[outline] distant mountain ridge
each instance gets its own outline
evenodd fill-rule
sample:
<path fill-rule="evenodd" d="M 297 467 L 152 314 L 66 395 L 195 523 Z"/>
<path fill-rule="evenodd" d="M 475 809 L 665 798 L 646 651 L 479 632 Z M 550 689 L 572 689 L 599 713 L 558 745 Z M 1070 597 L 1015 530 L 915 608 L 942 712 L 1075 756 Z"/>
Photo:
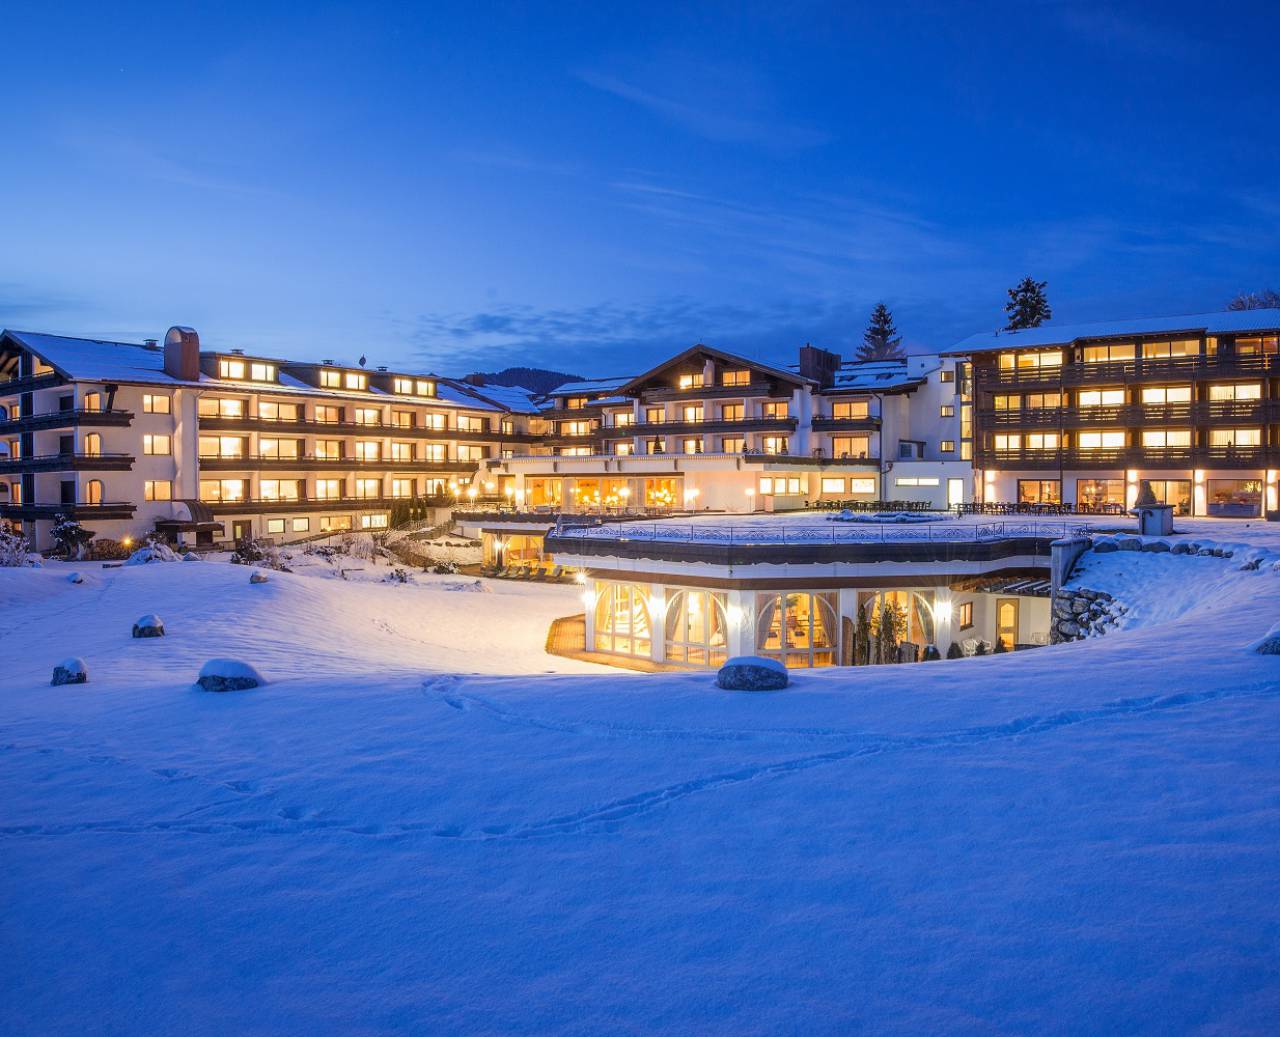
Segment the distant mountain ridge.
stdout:
<path fill-rule="evenodd" d="M 537 393 L 548 393 L 565 383 L 583 380 L 582 376 L 543 369 L 527 367 L 509 367 L 498 372 L 479 373 L 485 384 L 521 387 Z"/>

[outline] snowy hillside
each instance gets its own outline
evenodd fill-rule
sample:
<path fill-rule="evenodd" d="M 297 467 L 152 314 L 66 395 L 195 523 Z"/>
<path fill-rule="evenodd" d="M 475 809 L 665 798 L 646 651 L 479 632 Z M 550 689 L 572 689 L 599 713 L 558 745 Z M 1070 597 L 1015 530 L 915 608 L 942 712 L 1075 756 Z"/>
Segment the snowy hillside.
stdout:
<path fill-rule="evenodd" d="M 541 649 L 549 621 L 578 607 L 574 587 L 527 586 L 422 576 L 414 587 L 300 571 L 250 587 L 246 569 L 217 563 L 174 563 L 86 573 L 74 586 L 66 566 L 0 571 L 6 670 L 0 695 L 0 1032 L 48 1034 L 602 1033 L 1272 1033 L 1280 1008 L 1280 659 L 1248 650 L 1280 617 L 1280 571 L 1239 569 L 1244 559 L 1119 552 L 1088 557 L 1075 582 L 1111 592 L 1131 606 L 1122 629 L 1095 640 L 997 657 L 802 674 L 781 694 L 722 693 L 708 674 L 639 676 L 550 658 Z M 272 683 L 256 690 L 211 696 L 190 687 L 202 661 L 216 655 L 248 660 Z M 87 660 L 90 684 L 48 687 L 51 666 L 69 654 Z M 166 638 L 133 641 L 128 625 L 146 611 L 165 619 Z"/>

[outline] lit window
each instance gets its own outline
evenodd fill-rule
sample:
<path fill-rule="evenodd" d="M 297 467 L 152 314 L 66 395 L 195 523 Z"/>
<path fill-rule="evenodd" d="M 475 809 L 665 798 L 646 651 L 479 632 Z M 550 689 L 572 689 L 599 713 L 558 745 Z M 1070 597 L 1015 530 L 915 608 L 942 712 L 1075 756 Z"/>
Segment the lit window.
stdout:
<path fill-rule="evenodd" d="M 1109 430 L 1094 432 L 1079 432 L 1077 446 L 1082 450 L 1120 449 L 1126 446 L 1126 433 L 1122 430 Z"/>
<path fill-rule="evenodd" d="M 341 407 L 330 405 L 317 405 L 315 409 L 315 419 L 317 423 L 336 424 L 341 423 L 343 419 L 343 411 Z"/>
<path fill-rule="evenodd" d="M 408 498 L 413 496 L 413 483 L 411 479 L 396 478 L 391 480 L 391 496 L 397 498 Z"/>
<path fill-rule="evenodd" d="M 375 498 L 379 497 L 381 493 L 381 481 L 377 479 L 359 478 L 355 480 L 355 496 L 362 499 Z"/>
<path fill-rule="evenodd" d="M 900 477 L 895 480 L 896 485 L 900 487 L 935 487 L 941 484 L 938 477 L 925 477 Z"/>
<path fill-rule="evenodd" d="M 488 431 L 485 419 L 471 415 L 458 415 L 456 421 L 458 431 L 479 432 Z M 572 424 L 582 425 L 584 433 L 569 433 L 572 434 L 583 434 L 591 429 L 589 422 L 580 422 Z"/>
<path fill-rule="evenodd" d="M 375 408 L 356 408 L 354 420 L 356 424 L 367 425 L 376 425 L 380 424 L 380 411 Z"/>
<path fill-rule="evenodd" d="M 1136 348 L 1133 343 L 1082 347 L 1081 358 L 1084 363 L 1100 363 L 1133 360 L 1136 354 Z"/>
<path fill-rule="evenodd" d="M 457 460 L 465 462 L 477 462 L 488 457 L 488 446 L 462 444 L 457 447 Z M 591 447 L 579 447 L 577 448 L 569 448 L 577 451 L 579 456 L 591 456 Z"/>
<path fill-rule="evenodd" d="M 844 494 L 846 487 L 846 480 L 843 478 L 827 477 L 823 477 L 821 481 L 821 490 L 824 494 L 827 493 Z"/>
<path fill-rule="evenodd" d="M 283 403 L 271 401 L 260 401 L 258 407 L 258 416 L 261 420 L 270 421 L 298 421 L 300 417 L 299 405 L 295 403 Z"/>
<path fill-rule="evenodd" d="M 1142 434 L 1142 446 L 1147 447 L 1159 448 L 1172 447 L 1189 447 L 1191 443 L 1191 431 L 1187 429 L 1143 429 Z"/>
<path fill-rule="evenodd" d="M 955 374 L 954 370 L 948 369 L 944 369 L 940 371 L 940 381 L 943 383 L 949 383 L 954 382 Z"/>
<path fill-rule="evenodd" d="M 1125 389 L 1105 389 L 1080 391 L 1078 395 L 1078 402 L 1080 407 L 1120 406 L 1125 403 Z"/>
<path fill-rule="evenodd" d="M 203 458 L 240 458 L 245 456 L 245 438 L 237 436 L 200 436 L 198 442 L 198 455 Z"/>
<path fill-rule="evenodd" d="M 354 445 L 355 447 L 355 459 L 362 462 L 380 461 L 381 457 L 381 445 L 380 441 L 374 440 L 369 441 L 356 441 Z"/>
<path fill-rule="evenodd" d="M 686 390 L 703 387 L 705 383 L 704 373 L 689 373 L 680 375 L 677 382 L 678 388 L 682 390 Z"/>
<path fill-rule="evenodd" d="M 745 450 L 745 437 L 739 436 L 723 436 L 721 442 L 721 449 L 723 453 L 730 454 L 742 454 Z"/>
<path fill-rule="evenodd" d="M 877 492 L 877 486 L 875 478 L 857 477 L 850 479 L 850 494 L 873 494 Z"/>
<path fill-rule="evenodd" d="M 422 396 L 436 396 L 436 383 L 428 380 L 418 380 L 416 383 L 416 394 Z"/>
<path fill-rule="evenodd" d="M 414 383 L 412 378 L 396 377 L 393 380 L 393 389 L 396 394 L 409 395 L 413 393 L 413 389 Z"/>
<path fill-rule="evenodd" d="M 1225 401 L 1256 400 L 1261 398 L 1261 383 L 1256 383 L 1245 384 L 1210 385 L 1209 390 L 1209 399 L 1216 402 Z"/>
<path fill-rule="evenodd" d="M 1061 351 L 1048 351 L 1046 352 L 1014 353 L 1003 353 L 999 355 L 998 365 L 1001 370 L 1020 370 L 1035 369 L 1047 367 L 1058 367 L 1062 365 L 1063 355 Z"/>
<path fill-rule="evenodd" d="M 331 369 L 321 369 L 320 374 L 320 386 L 326 388 L 340 388 L 342 383 L 342 377 L 341 372 Z"/>
<path fill-rule="evenodd" d="M 242 360 L 227 358 L 219 358 L 219 374 L 221 378 L 235 380 L 244 380 L 246 375 L 246 363 Z"/>
<path fill-rule="evenodd" d="M 833 403 L 832 418 L 846 420 L 859 420 L 866 419 L 869 415 L 869 405 L 867 401 L 840 401 Z"/>
<path fill-rule="evenodd" d="M 959 605 L 956 614 L 958 625 L 961 630 L 968 629 L 973 626 L 973 602 L 965 602 Z"/>
<path fill-rule="evenodd" d="M 1022 438 L 1020 434 L 996 434 L 994 437 L 994 448 L 997 452 L 1006 451 L 1012 451 L 1021 449 L 1022 442 Z"/>
<path fill-rule="evenodd" d="M 951 404 L 944 404 L 940 406 L 940 418 L 950 418 L 955 416 L 955 407 Z"/>
<path fill-rule="evenodd" d="M 317 479 L 315 484 L 316 488 L 316 499 L 331 500 L 339 499 L 343 496 L 342 485 L 342 480 L 338 479 Z"/>
<path fill-rule="evenodd" d="M 1256 447 L 1261 445 L 1261 430 L 1255 429 L 1214 429 L 1209 432 L 1209 446 L 1214 447 L 1236 448 L 1243 447 Z"/>
<path fill-rule="evenodd" d="M 954 440 L 942 440 L 940 444 L 940 452 L 954 452 L 956 447 Z"/>
<path fill-rule="evenodd" d="M 143 438 L 144 455 L 171 455 L 171 436 L 159 434 L 145 434 Z"/>
<path fill-rule="evenodd" d="M 789 404 L 785 401 L 765 401 L 762 405 L 762 416 L 767 419 L 786 419 L 789 414 Z"/>
<path fill-rule="evenodd" d="M 750 384 L 751 375 L 749 370 L 745 369 L 724 371 L 721 377 L 721 384 L 727 386 L 745 386 Z"/>
<path fill-rule="evenodd" d="M 787 437 L 783 436 L 765 436 L 762 441 L 764 453 L 768 454 L 783 455 L 787 454 L 789 447 L 789 441 Z"/>
<path fill-rule="evenodd" d="M 146 480 L 144 484 L 144 501 L 168 501 L 172 499 L 172 483 L 168 480 Z"/>
<path fill-rule="evenodd" d="M 293 532 L 307 532 L 310 528 L 310 519 L 305 517 L 292 519 L 291 526 Z"/>
<path fill-rule="evenodd" d="M 281 518 L 269 518 L 267 521 L 267 532 L 270 534 L 284 534 L 286 525 L 285 519 Z"/>
<path fill-rule="evenodd" d="M 349 390 L 365 390 L 367 387 L 367 375 L 356 372 L 346 372 L 344 380 L 345 388 Z"/>
<path fill-rule="evenodd" d="M 1181 340 L 1179 341 L 1147 342 L 1142 345 L 1142 355 L 1144 359 L 1199 356 L 1199 340 Z"/>
<path fill-rule="evenodd" d="M 378 529 L 387 528 L 388 524 L 388 516 L 385 514 L 361 515 L 361 527 L 367 529 Z"/>
<path fill-rule="evenodd" d="M 143 409 L 144 413 L 153 413 L 166 414 L 170 413 L 171 403 L 170 396 L 163 394 L 156 394 L 144 393 L 142 398 L 143 400 Z"/>
<path fill-rule="evenodd" d="M 250 379 L 258 381 L 275 381 L 276 375 L 276 370 L 275 365 L 261 362 L 254 362 L 250 364 Z"/>
<path fill-rule="evenodd" d="M 406 462 L 413 460 L 413 444 L 410 442 L 402 442 L 398 441 L 391 444 L 391 458 L 393 461 Z"/>
<path fill-rule="evenodd" d="M 242 418 L 245 412 L 243 400 L 223 398 L 207 398 L 201 397 L 198 403 L 198 416 L 213 418 Z"/>
<path fill-rule="evenodd" d="M 315 442 L 315 458 L 325 460 L 337 460 L 342 458 L 342 444 L 340 440 L 322 439 Z"/>
<path fill-rule="evenodd" d="M 1141 400 L 1144 405 L 1163 405 L 1181 403 L 1189 403 L 1191 399 L 1191 388 L 1188 384 L 1181 386 L 1146 386 L 1141 389 Z"/>

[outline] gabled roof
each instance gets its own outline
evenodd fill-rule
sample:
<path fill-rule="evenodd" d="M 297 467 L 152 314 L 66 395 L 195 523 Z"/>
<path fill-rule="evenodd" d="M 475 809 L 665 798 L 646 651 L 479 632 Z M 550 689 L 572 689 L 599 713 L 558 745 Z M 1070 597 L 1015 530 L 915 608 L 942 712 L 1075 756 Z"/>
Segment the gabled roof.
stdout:
<path fill-rule="evenodd" d="M 69 337 L 39 333 L 5 330 L 0 338 L 9 339 L 38 356 L 66 378 L 100 381 L 148 382 L 171 383 L 175 381 L 163 370 L 163 350 L 149 348 L 139 344 Z"/>
<path fill-rule="evenodd" d="M 1228 334 L 1280 330 L 1280 309 L 1259 309 L 1255 310 L 1230 311 L 1117 321 L 1044 326 L 1018 331 L 996 331 L 971 336 L 956 344 L 944 355 L 958 355 L 997 350 L 1047 346 L 1067 346 L 1080 340 L 1179 334 Z"/>
<path fill-rule="evenodd" d="M 619 393 L 625 395 L 636 392 L 648 381 L 665 371 L 677 366 L 695 356 L 706 355 L 725 363 L 762 372 L 773 378 L 796 385 L 813 386 L 817 384 L 814 380 L 789 371 L 738 355 L 730 353 L 699 343 L 670 358 L 619 387 Z"/>
<path fill-rule="evenodd" d="M 538 413 L 541 395 L 521 386 L 486 385 L 476 386 L 461 380 L 448 378 L 438 381 L 437 391 L 447 390 L 508 412 L 531 413 Z"/>
<path fill-rule="evenodd" d="M 593 395 L 599 393 L 606 393 L 611 394 L 632 380 L 634 376 L 628 375 L 581 380 L 562 384 L 546 395 L 550 397 L 580 395 Z"/>

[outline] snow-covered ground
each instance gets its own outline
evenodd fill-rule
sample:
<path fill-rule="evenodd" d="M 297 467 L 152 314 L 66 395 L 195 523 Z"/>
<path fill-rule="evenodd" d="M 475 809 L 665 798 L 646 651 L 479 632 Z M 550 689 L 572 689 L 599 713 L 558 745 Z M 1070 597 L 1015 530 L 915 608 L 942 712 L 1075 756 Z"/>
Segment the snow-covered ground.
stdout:
<path fill-rule="evenodd" d="M 0 1033 L 613 1033 L 1274 1033 L 1280 1004 L 1280 659 L 1248 650 L 1280 617 L 1280 538 L 1262 524 L 1212 523 L 1194 535 L 1275 553 L 1250 572 L 1233 559 L 1124 552 L 1088 557 L 1077 581 L 1128 603 L 1127 628 L 1099 640 L 989 658 L 799 674 L 787 692 L 748 694 L 718 691 L 712 674 L 631 675 L 550 658 L 541 651 L 548 620 L 575 610 L 574 588 L 483 583 L 487 591 L 449 590 L 465 577 L 417 577 L 417 586 L 382 585 L 371 572 L 342 581 L 318 566 L 250 587 L 247 569 L 216 563 L 172 563 L 113 570 L 84 565 L 85 584 L 67 583 L 68 566 L 0 571 L 4 672 L 0 692 Z M 245 659 L 271 682 L 255 691 L 212 695 L 190 687 L 203 660 L 217 655 Z M 49 688 L 51 667 L 68 654 L 86 658 L 91 683 Z M 164 618 L 168 637 L 132 641 L 128 625 L 145 611 Z"/>

